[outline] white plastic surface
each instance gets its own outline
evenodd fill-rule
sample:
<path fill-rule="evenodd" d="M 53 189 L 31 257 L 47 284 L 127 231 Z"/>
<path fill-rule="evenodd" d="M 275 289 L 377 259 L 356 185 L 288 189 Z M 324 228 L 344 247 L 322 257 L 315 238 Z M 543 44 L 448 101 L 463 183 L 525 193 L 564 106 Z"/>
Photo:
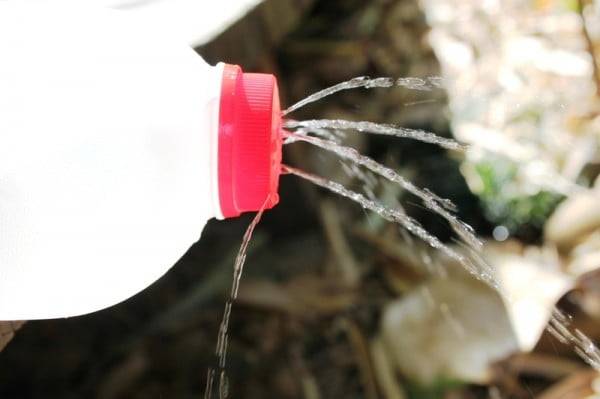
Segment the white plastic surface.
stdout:
<path fill-rule="evenodd" d="M 72 5 L 63 8 L 56 2 L 37 3 L 16 1 L 0 1 L 0 320 L 53 318 L 84 314 L 110 306 L 126 299 L 148 286 L 166 272 L 199 237 L 206 221 L 219 213 L 213 207 L 215 176 L 211 170 L 216 144 L 212 141 L 216 123 L 222 68 L 208 66 L 186 43 L 171 39 L 127 13 Z"/>
<path fill-rule="evenodd" d="M 263 0 L 221 0 L 217 3 L 201 0 L 79 0 L 80 3 L 130 12 L 137 17 L 141 17 L 149 21 L 156 31 L 166 32 L 183 40 L 193 47 L 202 45 L 213 39 L 257 6 Z M 40 1 L 53 2 L 65 0 L 21 0 L 21 2 L 30 1 Z M 1 2 L 15 0 L 0 0 Z"/>
<path fill-rule="evenodd" d="M 179 35 L 192 46 L 202 45 L 218 35 L 259 4 L 263 0 L 221 0 L 217 3 L 204 0 L 95 0 L 115 8 L 129 11 L 140 15 L 152 21 L 155 26 Z"/>

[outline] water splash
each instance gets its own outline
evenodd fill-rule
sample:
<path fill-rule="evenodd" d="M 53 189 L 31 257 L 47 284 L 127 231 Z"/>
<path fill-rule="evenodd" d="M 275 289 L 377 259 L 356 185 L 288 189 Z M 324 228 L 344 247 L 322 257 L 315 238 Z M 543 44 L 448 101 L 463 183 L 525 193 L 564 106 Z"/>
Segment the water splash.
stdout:
<path fill-rule="evenodd" d="M 215 353 L 217 357 L 217 370 L 210 368 L 207 373 L 207 381 L 204 398 L 211 399 L 213 395 L 213 390 L 214 380 L 217 373 L 219 374 L 219 383 L 218 390 L 220 399 L 227 398 L 228 394 L 226 371 L 226 360 L 228 341 L 228 328 L 233 304 L 237 297 L 241 278 L 246 258 L 247 250 L 255 228 L 259 222 L 264 212 L 265 206 L 271 200 L 269 196 L 246 230 L 239 250 L 234 263 L 234 269 L 232 285 L 229 297 L 226 302 L 222 320 L 219 329 L 218 338 Z"/>
<path fill-rule="evenodd" d="M 424 190 L 419 188 L 392 169 L 385 166 L 368 157 L 361 154 L 353 148 L 340 145 L 336 143 L 314 137 L 292 133 L 286 133 L 290 138 L 309 143 L 340 156 L 366 168 L 372 172 L 390 181 L 398 184 L 404 189 L 422 200 L 423 204 L 429 209 L 439 214 L 449 223 L 452 228 L 468 245 L 479 250 L 482 248 L 483 244 L 476 236 L 472 228 L 468 225 L 460 220 L 448 210 L 456 207 L 449 201 L 445 201 L 440 202 L 440 198 L 432 193 L 428 190 Z"/>
<path fill-rule="evenodd" d="M 464 268 L 476 278 L 485 282 L 497 290 L 501 290 L 493 275 L 488 272 L 489 267 L 476 264 L 468 257 L 454 250 L 440 241 L 439 239 L 428 232 L 415 220 L 398 209 L 389 207 L 377 201 L 370 199 L 363 195 L 348 189 L 342 185 L 338 183 L 303 171 L 289 166 L 283 166 L 283 171 L 300 177 L 341 196 L 349 199 L 357 203 L 362 207 L 371 211 L 377 214 L 386 220 L 400 225 L 415 236 L 419 238 L 435 249 L 439 250 L 445 255 L 461 264 Z"/>
<path fill-rule="evenodd" d="M 417 140 L 428 143 L 435 144 L 447 149 L 456 150 L 466 150 L 466 146 L 452 139 L 440 137 L 433 133 L 418 129 L 411 129 L 388 124 L 381 124 L 365 121 L 356 121 L 320 119 L 318 120 L 292 121 L 286 121 L 283 126 L 288 129 L 299 128 L 303 128 L 307 131 L 311 132 L 314 130 L 331 129 L 346 130 L 356 130 L 360 132 L 374 134 L 404 138 L 408 138 Z"/>

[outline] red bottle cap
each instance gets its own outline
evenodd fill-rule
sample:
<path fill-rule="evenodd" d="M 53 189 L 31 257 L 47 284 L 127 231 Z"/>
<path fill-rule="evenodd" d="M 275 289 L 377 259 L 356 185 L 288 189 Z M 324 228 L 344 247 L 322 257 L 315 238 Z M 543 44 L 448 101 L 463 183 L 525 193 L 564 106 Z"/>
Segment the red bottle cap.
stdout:
<path fill-rule="evenodd" d="M 220 103 L 219 124 L 218 161 L 219 197 L 222 216 L 227 218 L 237 216 L 243 212 L 260 210 L 263 206 L 268 210 L 279 202 L 278 184 L 281 167 L 281 150 L 282 146 L 281 127 L 281 113 L 276 78 L 269 74 L 243 73 L 239 66 L 225 64 L 223 73 Z"/>

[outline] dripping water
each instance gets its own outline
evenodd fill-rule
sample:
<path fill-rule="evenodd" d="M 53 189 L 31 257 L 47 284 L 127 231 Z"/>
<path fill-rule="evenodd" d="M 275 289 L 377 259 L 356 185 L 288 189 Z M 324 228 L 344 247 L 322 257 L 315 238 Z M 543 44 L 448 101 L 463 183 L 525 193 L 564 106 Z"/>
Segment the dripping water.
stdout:
<path fill-rule="evenodd" d="M 217 362 L 217 366 L 209 369 L 207 373 L 207 380 L 204 398 L 209 399 L 213 398 L 213 387 L 215 378 L 218 374 L 218 393 L 220 399 L 227 398 L 228 394 L 227 378 L 226 373 L 226 360 L 228 341 L 228 331 L 232 308 L 233 304 L 237 297 L 244 264 L 246 259 L 247 250 L 255 228 L 261 219 L 264 209 L 270 198 L 269 196 L 248 227 L 245 233 L 239 250 L 234 263 L 232 284 L 229 296 L 226 302 L 221 323 L 219 328 L 218 337 L 215 353 Z"/>

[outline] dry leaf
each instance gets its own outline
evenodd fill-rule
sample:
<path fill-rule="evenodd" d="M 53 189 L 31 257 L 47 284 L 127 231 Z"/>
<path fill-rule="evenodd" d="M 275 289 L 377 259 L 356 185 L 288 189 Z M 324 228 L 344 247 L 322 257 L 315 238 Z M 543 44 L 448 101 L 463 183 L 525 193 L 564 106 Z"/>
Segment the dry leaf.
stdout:
<path fill-rule="evenodd" d="M 429 384 L 440 378 L 447 378 L 482 383 L 490 377 L 489 365 L 518 350 L 518 343 L 502 301 L 498 294 L 484 284 L 466 276 L 461 276 L 444 279 L 437 279 L 426 283 L 411 293 L 387 306 L 383 314 L 381 328 L 382 341 L 393 364 L 406 376 L 423 384 Z"/>
<path fill-rule="evenodd" d="M 21 328 L 25 321 L 0 321 L 0 351 L 2 351 L 11 340 L 14 336 L 17 330 Z"/>

